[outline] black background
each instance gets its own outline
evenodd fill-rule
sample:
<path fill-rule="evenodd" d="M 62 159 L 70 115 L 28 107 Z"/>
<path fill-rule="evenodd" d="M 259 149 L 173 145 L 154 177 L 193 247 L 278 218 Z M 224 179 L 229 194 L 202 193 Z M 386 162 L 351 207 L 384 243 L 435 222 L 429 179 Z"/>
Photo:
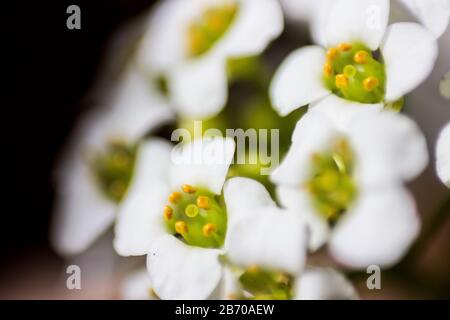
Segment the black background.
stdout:
<path fill-rule="evenodd" d="M 107 42 L 112 33 L 129 18 L 141 12 L 152 5 L 153 0 L 119 0 L 73 1 L 60 0 L 56 1 L 22 1 L 2 6 L 4 20 L 2 51 L 7 56 L 3 60 L 3 85 L 2 120 L 3 139 L 6 143 L 2 152 L 2 172 L 6 179 L 2 179 L 3 195 L 2 215 L 0 225 L 1 272 L 23 256 L 34 250 L 47 250 L 49 255 L 54 255 L 48 244 L 48 227 L 52 212 L 54 189 L 51 177 L 53 167 L 59 153 L 73 126 L 75 119 L 87 106 L 82 104 L 82 98 L 92 85 Z M 81 8 L 81 30 L 70 30 L 66 28 L 67 7 L 73 3 Z"/>

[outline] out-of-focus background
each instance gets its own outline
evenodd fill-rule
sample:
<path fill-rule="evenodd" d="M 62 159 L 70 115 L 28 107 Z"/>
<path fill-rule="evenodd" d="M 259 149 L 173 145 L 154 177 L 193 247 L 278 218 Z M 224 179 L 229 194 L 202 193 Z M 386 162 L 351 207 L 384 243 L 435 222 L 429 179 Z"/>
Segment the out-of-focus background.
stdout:
<path fill-rule="evenodd" d="M 66 260 L 56 255 L 49 245 L 48 232 L 54 197 L 52 174 L 55 164 L 78 116 L 94 104 L 89 93 L 97 82 L 110 37 L 132 18 L 140 15 L 154 5 L 152 0 L 113 0 L 79 1 L 56 0 L 52 1 L 24 1 L 5 4 L 6 36 L 2 47 L 6 57 L 2 66 L 8 70 L 3 80 L 6 97 L 2 103 L 2 123 L 4 147 L 2 153 L 3 163 L 3 190 L 0 229 L 0 299 L 54 299 L 91 298 L 110 299 L 119 298 L 118 291 L 123 274 L 143 262 L 140 258 L 126 263 L 114 254 L 111 247 L 111 234 L 106 234 L 83 256 Z M 381 299 L 450 298 L 450 213 L 429 230 L 431 235 L 420 247 L 415 247 L 404 263 L 382 275 L 382 290 L 369 291 L 365 285 L 366 278 L 362 274 L 350 275 L 362 298 Z M 405 112 L 413 117 L 426 133 L 432 151 L 440 127 L 450 118 L 450 105 L 432 108 L 433 101 L 426 96 L 436 93 L 439 78 L 431 75 L 430 79 L 407 98 Z M 428 230 L 427 217 L 437 210 L 449 192 L 436 178 L 432 166 L 411 185 Z M 82 290 L 67 290 L 65 267 L 73 262 L 83 267 Z M 81 7 L 81 30 L 67 30 L 66 25 L 66 9 L 72 3 Z M 450 30 L 448 29 L 440 40 L 440 56 L 437 68 L 450 68 Z"/>

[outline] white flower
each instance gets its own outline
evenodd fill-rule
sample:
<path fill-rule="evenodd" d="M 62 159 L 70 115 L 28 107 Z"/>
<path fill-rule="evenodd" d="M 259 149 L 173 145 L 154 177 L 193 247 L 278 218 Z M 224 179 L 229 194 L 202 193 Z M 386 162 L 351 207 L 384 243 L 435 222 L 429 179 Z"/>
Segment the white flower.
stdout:
<path fill-rule="evenodd" d="M 256 181 L 246 178 L 232 178 L 225 185 L 225 197 L 230 214 L 240 218 L 231 228 L 228 235 L 227 260 L 229 266 L 224 273 L 223 296 L 229 299 L 249 298 L 266 299 L 326 299 L 339 298 L 346 299 L 355 297 L 355 292 L 353 288 L 343 276 L 334 271 L 316 268 L 305 268 L 308 235 L 305 225 L 298 215 L 283 209 L 278 208 L 263 185 Z"/>
<path fill-rule="evenodd" d="M 170 100 L 181 116 L 189 118 L 205 118 L 213 116 L 219 112 L 226 103 L 228 91 L 227 83 L 226 66 L 227 59 L 258 55 L 266 48 L 268 44 L 283 31 L 283 19 L 281 9 L 277 0 L 167 0 L 160 3 L 151 18 L 139 55 L 139 62 L 153 74 L 160 75 L 166 78 Z"/>
<path fill-rule="evenodd" d="M 344 102 L 350 103 L 363 109 L 380 109 L 385 104 L 401 103 L 402 96 L 412 90 L 424 80 L 432 70 L 437 54 L 437 44 L 432 33 L 417 23 L 397 23 L 387 26 L 389 11 L 389 0 L 338 0 L 329 2 L 322 10 L 319 32 L 324 40 L 319 42 L 323 46 L 309 46 L 298 49 L 289 55 L 277 71 L 271 85 L 270 94 L 275 108 L 281 115 L 285 115 L 298 108 L 312 103 L 318 104 L 336 96 Z M 380 49 L 380 57 L 373 52 Z"/>
<path fill-rule="evenodd" d="M 107 161 L 113 152 L 123 160 L 120 172 L 131 171 L 133 164 L 133 149 L 138 140 L 150 129 L 172 118 L 172 114 L 163 101 L 158 98 L 146 81 L 133 70 L 129 70 L 113 96 L 109 98 L 104 107 L 93 110 L 83 117 L 72 138 L 68 149 L 56 173 L 57 197 L 55 215 L 52 228 L 51 240 L 54 247 L 59 253 L 67 255 L 77 254 L 87 249 L 89 245 L 111 225 L 114 220 L 118 200 L 127 187 L 120 178 L 114 185 L 114 179 L 107 181 L 108 173 L 114 173 L 99 167 Z"/>
<path fill-rule="evenodd" d="M 363 268 L 371 264 L 392 265 L 402 257 L 418 234 L 420 223 L 413 199 L 403 185 L 404 181 L 410 180 L 419 174 L 427 164 L 428 157 L 425 139 L 414 122 L 402 115 L 389 112 L 382 112 L 354 117 L 345 128 L 339 126 L 323 113 L 312 110 L 299 121 L 293 135 L 291 148 L 280 166 L 272 175 L 272 180 L 278 185 L 277 194 L 282 205 L 300 214 L 308 222 L 311 232 L 310 249 L 316 250 L 328 241 L 331 253 L 339 261 L 349 266 Z"/>
<path fill-rule="evenodd" d="M 436 166 L 437 174 L 440 179 L 446 186 L 450 188 L 450 122 L 444 126 L 439 136 L 436 147 Z"/>
<path fill-rule="evenodd" d="M 231 223 L 232 219 L 220 199 L 221 192 L 234 152 L 234 142 L 231 138 L 216 138 L 199 139 L 181 148 L 176 148 L 172 151 L 171 145 L 162 141 L 152 141 L 143 144 L 137 157 L 136 176 L 120 208 L 115 230 L 114 247 L 120 255 L 147 255 L 147 264 L 154 291 L 161 299 L 205 299 L 215 290 L 222 276 L 222 267 L 219 260 L 226 237 L 227 225 Z"/>

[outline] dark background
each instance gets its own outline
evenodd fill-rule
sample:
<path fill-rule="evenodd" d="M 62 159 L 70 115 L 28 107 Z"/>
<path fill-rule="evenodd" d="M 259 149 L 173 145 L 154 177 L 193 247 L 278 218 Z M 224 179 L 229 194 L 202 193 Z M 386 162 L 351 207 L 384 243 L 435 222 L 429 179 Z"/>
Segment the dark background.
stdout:
<path fill-rule="evenodd" d="M 35 1 L 17 2 L 2 9 L 6 24 L 3 30 L 6 34 L 2 47 L 6 57 L 3 61 L 7 71 L 3 78 L 3 89 L 7 97 L 2 104 L 2 128 L 5 132 L 2 139 L 8 143 L 2 152 L 4 164 L 2 170 L 6 177 L 2 184 L 6 191 L 1 198 L 7 201 L 2 206 L 0 241 L 1 256 L 0 277 L 4 276 L 6 271 L 21 263 L 32 252 L 43 252 L 57 259 L 48 244 L 48 228 L 52 210 L 54 189 L 51 178 L 53 167 L 59 153 L 73 126 L 76 117 L 88 106 L 83 103 L 83 98 L 92 86 L 103 55 L 104 48 L 113 32 L 129 18 L 141 12 L 152 5 L 153 0 L 119 0 L 73 1 L 60 0 L 56 1 Z M 73 3 L 81 8 L 81 30 L 70 30 L 66 28 L 67 7 Z"/>

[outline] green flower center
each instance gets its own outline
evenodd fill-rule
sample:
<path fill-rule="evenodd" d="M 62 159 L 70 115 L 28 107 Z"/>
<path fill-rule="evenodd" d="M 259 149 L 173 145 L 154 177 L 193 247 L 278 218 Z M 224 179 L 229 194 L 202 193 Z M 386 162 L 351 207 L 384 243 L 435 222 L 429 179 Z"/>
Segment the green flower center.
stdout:
<path fill-rule="evenodd" d="M 338 139 L 333 145 L 330 151 L 323 153 L 313 155 L 312 160 L 312 173 L 308 182 L 306 183 L 306 187 L 311 196 L 313 205 L 319 213 L 331 223 L 335 222 L 348 208 L 352 203 L 356 196 L 357 190 L 353 177 L 354 157 L 346 139 Z"/>
<path fill-rule="evenodd" d="M 189 245 L 207 248 L 219 248 L 223 245 L 226 233 L 227 223 L 227 218 L 226 211 L 219 198 L 208 190 L 187 185 L 183 185 L 180 192 L 176 191 L 170 194 L 168 198 L 169 204 L 164 207 L 163 214 L 166 227 L 168 232 L 181 238 Z"/>
<path fill-rule="evenodd" d="M 131 146 L 119 141 L 113 141 L 108 146 L 104 153 L 95 155 L 91 163 L 94 176 L 101 190 L 106 197 L 116 203 L 120 202 L 124 196 L 128 188 L 132 175 L 134 167 L 136 154 L 136 146 Z"/>
<path fill-rule="evenodd" d="M 378 103 L 383 101 L 385 93 L 385 68 L 384 64 L 376 59 L 370 49 L 361 44 L 352 44 L 341 43 L 338 47 L 334 47 L 329 49 L 326 56 L 327 60 L 323 68 L 323 74 L 325 85 L 335 94 L 346 99 L 362 103 Z"/>
<path fill-rule="evenodd" d="M 231 298 L 243 299 L 266 300 L 287 300 L 292 299 L 292 292 L 294 281 L 294 277 L 293 277 L 287 273 L 271 270 L 263 269 L 256 266 L 253 266 L 246 269 L 239 278 L 239 283 L 241 284 L 243 291 L 250 295 L 250 298 L 242 293 L 237 296 Z"/>
<path fill-rule="evenodd" d="M 214 46 L 217 42 L 226 32 L 228 30 L 234 19 L 238 10 L 238 7 L 235 1 L 226 1 L 222 4 L 206 9 L 198 19 L 194 21 L 188 26 L 187 37 L 187 48 L 189 57 L 198 57 L 205 53 Z"/>

